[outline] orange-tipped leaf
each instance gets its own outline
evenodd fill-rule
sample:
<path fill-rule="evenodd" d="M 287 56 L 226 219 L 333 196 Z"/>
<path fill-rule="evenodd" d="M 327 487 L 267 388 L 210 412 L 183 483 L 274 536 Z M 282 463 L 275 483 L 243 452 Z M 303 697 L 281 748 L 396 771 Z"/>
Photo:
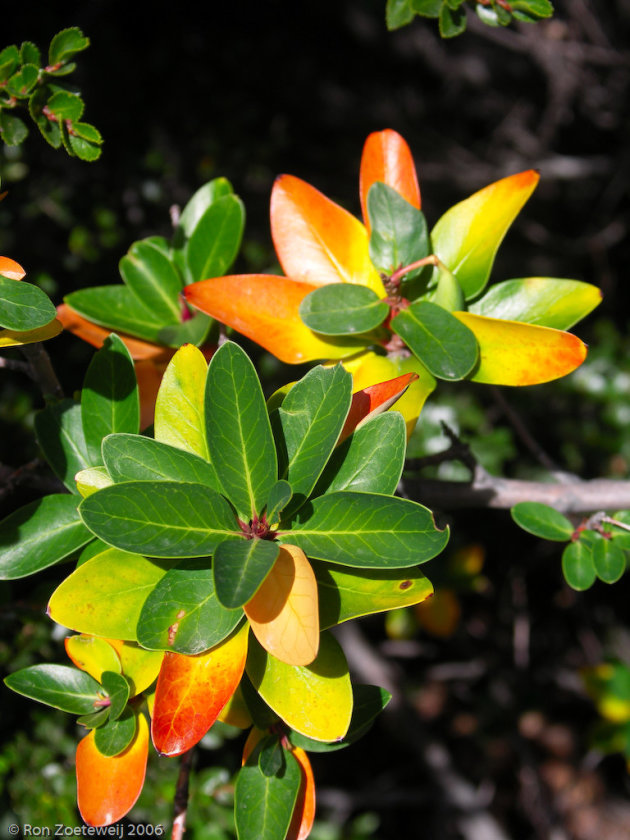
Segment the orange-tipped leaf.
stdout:
<path fill-rule="evenodd" d="M 21 280 L 26 274 L 25 270 L 15 261 L 6 257 L 0 257 L 0 275 L 15 280 Z"/>
<path fill-rule="evenodd" d="M 136 733 L 130 745 L 121 754 L 114 756 L 104 756 L 98 750 L 95 744 L 95 730 L 91 731 L 78 745 L 76 755 L 77 799 L 82 819 L 90 826 L 106 826 L 116 822 L 126 815 L 135 803 L 143 787 L 147 762 L 149 737 L 147 719 L 140 713 Z"/>
<path fill-rule="evenodd" d="M 281 175 L 276 180 L 271 195 L 271 230 L 275 248 L 285 274 L 293 279 L 316 286 L 341 282 L 356 283 L 370 287 L 381 297 L 385 295 L 382 281 L 369 259 L 367 231 L 360 221 L 306 182 L 291 175 Z"/>
<path fill-rule="evenodd" d="M 367 197 L 370 187 L 377 182 L 382 182 L 396 190 L 399 194 L 417 209 L 421 208 L 421 197 L 414 162 L 409 147 L 404 139 L 396 132 L 390 129 L 369 134 L 364 146 L 360 170 L 360 196 L 363 218 L 369 234 L 370 227 L 367 206 Z"/>
<path fill-rule="evenodd" d="M 315 781 L 310 761 L 306 752 L 300 748 L 292 748 L 292 754 L 297 761 L 302 775 L 302 779 L 295 806 L 291 823 L 288 831 L 285 840 L 306 840 L 310 833 L 313 825 L 316 807 Z"/>
<path fill-rule="evenodd" d="M 191 656 L 169 652 L 165 654 L 158 679 L 151 728 L 153 742 L 159 753 L 166 755 L 179 755 L 198 743 L 212 725 L 240 682 L 244 669 L 247 653 L 248 628 L 246 624 L 228 639 L 205 653 Z"/>
<path fill-rule="evenodd" d="M 369 418 L 387 410 L 404 394 L 411 383 L 419 378 L 417 373 L 412 372 L 392 379 L 369 386 L 353 393 L 350 409 L 338 441 L 338 445 L 344 440 Z"/>
<path fill-rule="evenodd" d="M 304 666 L 310 664 L 317 656 L 319 644 L 318 593 L 317 583 L 314 573 L 303 551 L 298 547 L 286 544 L 281 547 L 277 560 L 257 592 L 244 608 L 254 634 L 262 646 L 274 656 L 289 665 Z"/>

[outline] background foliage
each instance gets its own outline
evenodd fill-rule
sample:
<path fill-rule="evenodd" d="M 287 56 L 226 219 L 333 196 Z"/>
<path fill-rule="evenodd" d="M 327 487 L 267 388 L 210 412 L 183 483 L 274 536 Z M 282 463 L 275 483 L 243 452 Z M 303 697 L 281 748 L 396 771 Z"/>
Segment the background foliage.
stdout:
<path fill-rule="evenodd" d="M 133 241 L 152 234 L 171 235 L 169 207 L 184 202 L 203 181 L 218 175 L 228 177 L 247 207 L 246 239 L 235 269 L 250 273 L 274 268 L 267 213 L 272 180 L 280 172 L 297 174 L 356 214 L 356 182 L 361 144 L 368 132 L 388 126 L 401 132 L 415 154 L 427 216 L 435 220 L 450 205 L 497 178 L 531 167 L 541 170 L 542 182 L 500 250 L 495 275 L 522 264 L 522 273 L 583 279 L 602 287 L 605 303 L 578 331 L 592 347 L 586 365 L 562 383 L 503 393 L 557 464 L 583 476 L 628 476 L 628 294 L 624 270 L 628 260 L 628 126 L 625 112 L 630 74 L 627 51 L 630 10 L 621 0 L 558 0 L 553 20 L 495 31 L 472 19 L 464 36 L 440 42 L 434 22 L 417 20 L 392 34 L 385 30 L 383 0 L 350 0 L 306 6 L 279 1 L 214 11 L 208 23 L 165 5 L 96 0 L 55 8 L 41 2 L 13 10 L 3 26 L 3 43 L 31 40 L 44 48 L 60 28 L 77 25 L 91 38 L 91 48 L 79 56 L 76 78 L 90 116 L 106 140 L 99 161 L 85 166 L 57 153 L 33 133 L 21 147 L 0 150 L 1 185 L 10 192 L 0 206 L 0 252 L 17 259 L 56 302 L 73 289 L 118 282 L 117 262 Z M 394 838 L 411 823 L 431 837 L 533 837 L 621 837 L 629 806 L 624 760 L 617 753 L 605 758 L 590 734 L 600 718 L 580 679 L 580 670 L 628 651 L 626 582 L 574 594 L 562 581 L 559 547 L 517 531 L 507 512 L 459 512 L 452 545 L 443 561 L 430 563 L 426 573 L 446 591 L 440 612 L 363 620 L 352 643 L 361 680 L 393 687 L 399 697 L 367 739 L 331 759 L 312 757 L 320 796 L 315 838 Z M 5 692 L 0 772 L 5 778 L 1 822 L 76 823 L 71 757 L 76 736 L 65 720 Z M 425 408 L 410 454 L 423 455 L 447 447 L 439 423 L 444 419 L 465 437 L 488 470 L 510 476 L 540 476 L 542 469 L 508 421 L 503 403 L 486 389 L 444 385 Z M 39 393 L 19 374 L 5 369 L 0 382 L 0 463 L 2 515 L 48 490 L 30 431 Z M 60 635 L 52 634 L 42 612 L 58 577 L 53 572 L 0 587 L 1 659 L 6 668 L 64 659 Z M 237 755 L 212 731 L 198 757 L 188 826 L 194 838 L 231 837 L 229 772 Z M 177 766 L 152 757 L 146 790 L 130 819 L 168 823 Z M 68 394 L 82 379 L 92 351 L 71 336 L 63 335 L 47 345 Z M 290 378 L 275 360 L 257 355 L 270 390 Z M 436 467 L 442 477 L 465 477 L 458 464 Z"/>

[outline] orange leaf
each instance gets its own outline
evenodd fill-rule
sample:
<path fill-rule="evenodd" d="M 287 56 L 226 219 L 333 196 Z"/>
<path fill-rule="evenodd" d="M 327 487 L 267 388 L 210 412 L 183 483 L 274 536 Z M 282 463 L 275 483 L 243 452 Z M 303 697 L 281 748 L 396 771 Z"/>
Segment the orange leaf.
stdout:
<path fill-rule="evenodd" d="M 419 622 L 423 628 L 433 635 L 440 638 L 449 638 L 454 634 L 459 624 L 461 613 L 461 604 L 456 594 L 452 589 L 444 588 L 436 591 L 434 596 L 414 606 L 414 610 Z"/>
<path fill-rule="evenodd" d="M 271 228 L 274 245 L 283 270 L 290 278 L 317 286 L 331 283 L 346 282 L 369 286 L 381 297 L 385 296 L 383 284 L 369 258 L 367 231 L 360 221 L 307 183 L 293 176 L 281 175 L 276 180 L 271 195 Z"/>
<path fill-rule="evenodd" d="M 360 196 L 363 218 L 369 233 L 370 228 L 367 207 L 367 197 L 370 187 L 376 182 L 382 182 L 396 190 L 399 194 L 417 209 L 421 207 L 420 191 L 413 159 L 406 141 L 396 132 L 390 129 L 369 134 L 365 143 L 361 160 L 360 177 Z"/>
<path fill-rule="evenodd" d="M 244 608 L 255 636 L 263 647 L 276 658 L 289 665 L 304 666 L 310 664 L 317 656 L 319 645 L 319 628 L 317 582 L 313 571 L 303 551 L 298 547 L 286 544 L 281 547 L 277 560 L 257 592 Z"/>
<path fill-rule="evenodd" d="M 66 304 L 62 304 L 57 307 L 57 316 L 66 330 L 70 331 L 78 337 L 98 348 L 102 346 L 105 340 L 114 330 L 96 325 L 78 314 Z M 125 344 L 134 360 L 151 359 L 163 362 L 167 362 L 174 353 L 173 349 L 139 339 L 117 332 L 121 339 Z"/>
<path fill-rule="evenodd" d="M 201 281 L 185 287 L 183 293 L 190 304 L 255 341 L 283 362 L 298 363 L 321 359 L 338 359 L 356 353 L 361 347 L 350 340 L 318 337 L 301 321 L 298 310 L 300 304 L 304 297 L 315 289 L 314 285 L 294 281 L 286 277 L 271 275 L 235 275 Z"/>
<path fill-rule="evenodd" d="M 6 257 L 0 257 L 0 275 L 1 275 L 10 279 L 21 280 L 26 274 L 25 270 L 15 261 Z"/>
<path fill-rule="evenodd" d="M 133 807 L 143 787 L 148 753 L 148 725 L 144 714 L 139 714 L 136 734 L 130 745 L 121 753 L 115 756 L 103 756 L 95 746 L 94 729 L 78 744 L 76 754 L 77 797 L 78 805 L 82 818 L 90 826 L 106 826 L 118 821 Z"/>
<path fill-rule="evenodd" d="M 410 383 L 418 379 L 418 374 L 412 372 L 365 388 L 354 393 L 349 412 L 337 443 L 337 446 L 369 418 L 388 410 L 406 391 Z"/>
<path fill-rule="evenodd" d="M 310 833 L 313 825 L 316 807 L 315 782 L 310 762 L 307 753 L 300 748 L 294 747 L 292 753 L 301 768 L 302 780 L 295 805 L 291 823 L 285 840 L 306 840 Z"/>
<path fill-rule="evenodd" d="M 157 396 L 167 364 L 166 361 L 155 361 L 151 359 L 142 359 L 135 362 L 134 366 L 138 384 L 140 404 L 140 428 L 145 429 L 153 423 Z"/>
<path fill-rule="evenodd" d="M 585 360 L 587 349 L 583 342 L 573 334 L 541 326 L 490 318 L 465 312 L 452 313 L 474 333 L 479 345 L 479 364 L 470 378 L 474 381 L 489 384 L 519 386 L 538 384 L 556 379 L 570 373 Z"/>
<path fill-rule="evenodd" d="M 239 684 L 244 669 L 247 652 L 248 626 L 244 623 L 239 630 L 225 641 L 204 653 L 192 656 L 169 652 L 165 654 L 158 680 L 152 722 L 152 738 L 157 751 L 165 755 L 179 755 L 194 746 L 206 733 Z"/>

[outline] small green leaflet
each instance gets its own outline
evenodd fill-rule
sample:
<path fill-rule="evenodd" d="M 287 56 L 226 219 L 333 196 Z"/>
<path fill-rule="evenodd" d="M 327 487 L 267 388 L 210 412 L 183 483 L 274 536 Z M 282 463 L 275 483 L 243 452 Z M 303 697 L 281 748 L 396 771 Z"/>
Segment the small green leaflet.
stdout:
<path fill-rule="evenodd" d="M 371 228 L 369 247 L 370 258 L 376 269 L 389 275 L 399 268 L 409 265 L 427 256 L 430 249 L 426 221 L 423 213 L 407 201 L 393 187 L 376 181 L 368 190 L 367 205 Z M 423 269 L 417 269 L 407 273 L 407 279 L 411 279 Z"/>
<path fill-rule="evenodd" d="M 122 675 L 113 671 L 104 671 L 101 675 L 101 683 L 106 692 L 110 700 L 109 711 L 110 720 L 116 720 L 121 717 L 127 705 L 130 694 L 130 685 L 126 678 Z"/>
<path fill-rule="evenodd" d="M 26 282 L 0 276 L 0 327 L 16 331 L 25 331 L 35 329 L 44 326 L 54 319 L 56 314 L 55 307 L 44 292 L 38 287 Z"/>
<path fill-rule="evenodd" d="M 594 567 L 598 578 L 604 582 L 610 584 L 614 583 L 620 579 L 626 568 L 626 559 L 623 550 L 611 540 L 602 537 L 595 541 L 591 547 L 592 551 Z"/>
<path fill-rule="evenodd" d="M 280 546 L 278 542 L 255 538 L 250 540 L 241 538 L 223 541 L 216 549 L 213 561 L 214 577 L 217 597 L 224 606 L 232 609 L 242 606 L 252 598 L 268 574 L 279 554 Z"/>
<path fill-rule="evenodd" d="M 570 543 L 564 550 L 562 557 L 562 570 L 567 583 L 572 588 L 578 591 L 583 591 L 589 588 L 595 581 L 597 575 L 590 546 L 582 540 Z"/>
<path fill-rule="evenodd" d="M 370 288 L 356 284 L 333 283 L 319 287 L 305 297 L 299 307 L 299 313 L 302 320 L 309 328 L 324 335 L 338 336 L 364 333 L 376 328 L 385 320 L 389 313 L 389 306 Z"/>
<path fill-rule="evenodd" d="M 535 502 L 522 502 L 514 506 L 511 510 L 511 515 L 516 524 L 530 533 L 543 539 L 562 542 L 570 540 L 574 531 L 573 525 L 566 517 L 554 509 L 544 504 Z"/>
<path fill-rule="evenodd" d="M 126 255 L 120 260 L 119 267 L 120 273 L 126 285 L 146 307 L 154 313 L 156 319 L 165 325 L 180 323 L 181 311 L 178 296 L 184 284 L 169 257 L 158 247 L 149 240 L 141 240 L 133 244 Z"/>
<path fill-rule="evenodd" d="M 45 704 L 69 713 L 81 715 L 95 712 L 97 700 L 104 695 L 101 685 L 88 674 L 73 667 L 50 664 L 43 664 L 28 667 L 14 673 L 5 678 L 5 684 L 15 692 Z"/>
<path fill-rule="evenodd" d="M 122 716 L 114 720 L 111 716 L 103 726 L 96 728 L 94 733 L 95 745 L 101 754 L 107 756 L 114 756 L 120 754 L 131 742 L 136 734 L 137 724 L 137 718 L 133 710 L 126 708 Z"/>
<path fill-rule="evenodd" d="M 271 488 L 265 508 L 265 514 L 268 524 L 272 527 L 276 526 L 279 520 L 280 515 L 292 497 L 292 489 L 290 484 L 284 480 L 280 480 Z"/>

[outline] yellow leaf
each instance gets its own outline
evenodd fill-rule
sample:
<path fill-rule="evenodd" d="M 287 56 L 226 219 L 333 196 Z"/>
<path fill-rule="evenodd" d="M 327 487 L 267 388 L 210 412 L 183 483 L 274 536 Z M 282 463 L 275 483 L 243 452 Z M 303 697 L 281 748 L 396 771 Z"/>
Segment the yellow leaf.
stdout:
<path fill-rule="evenodd" d="M 157 397 L 155 409 L 154 434 L 155 439 L 208 459 L 208 453 L 205 434 L 205 417 L 204 398 L 207 364 L 202 352 L 191 343 L 181 347 L 172 358 L 165 372 Z"/>
<path fill-rule="evenodd" d="M 108 643 L 113 647 L 119 656 L 122 667 L 122 672 L 130 681 L 132 685 L 132 697 L 145 691 L 157 678 L 164 655 L 164 651 L 150 651 L 142 648 L 134 642 L 111 639 L 107 639 Z"/>
<path fill-rule="evenodd" d="M 69 657 L 76 666 L 100 682 L 103 671 L 113 671 L 121 674 L 121 662 L 115 650 L 104 638 L 83 634 L 74 636 L 68 637 L 64 640 L 66 652 Z"/>
<path fill-rule="evenodd" d="M 296 546 L 284 544 L 274 565 L 257 592 L 244 608 L 254 634 L 262 646 L 274 656 L 289 665 L 309 665 L 317 655 L 319 643 L 319 629 L 317 583 L 314 573 L 303 551 Z"/>
<path fill-rule="evenodd" d="M 60 334 L 63 328 L 59 320 L 55 319 L 42 327 L 33 330 L 23 331 L 15 331 L 6 329 L 0 330 L 0 348 L 22 345 L 39 342 L 55 337 Z"/>

